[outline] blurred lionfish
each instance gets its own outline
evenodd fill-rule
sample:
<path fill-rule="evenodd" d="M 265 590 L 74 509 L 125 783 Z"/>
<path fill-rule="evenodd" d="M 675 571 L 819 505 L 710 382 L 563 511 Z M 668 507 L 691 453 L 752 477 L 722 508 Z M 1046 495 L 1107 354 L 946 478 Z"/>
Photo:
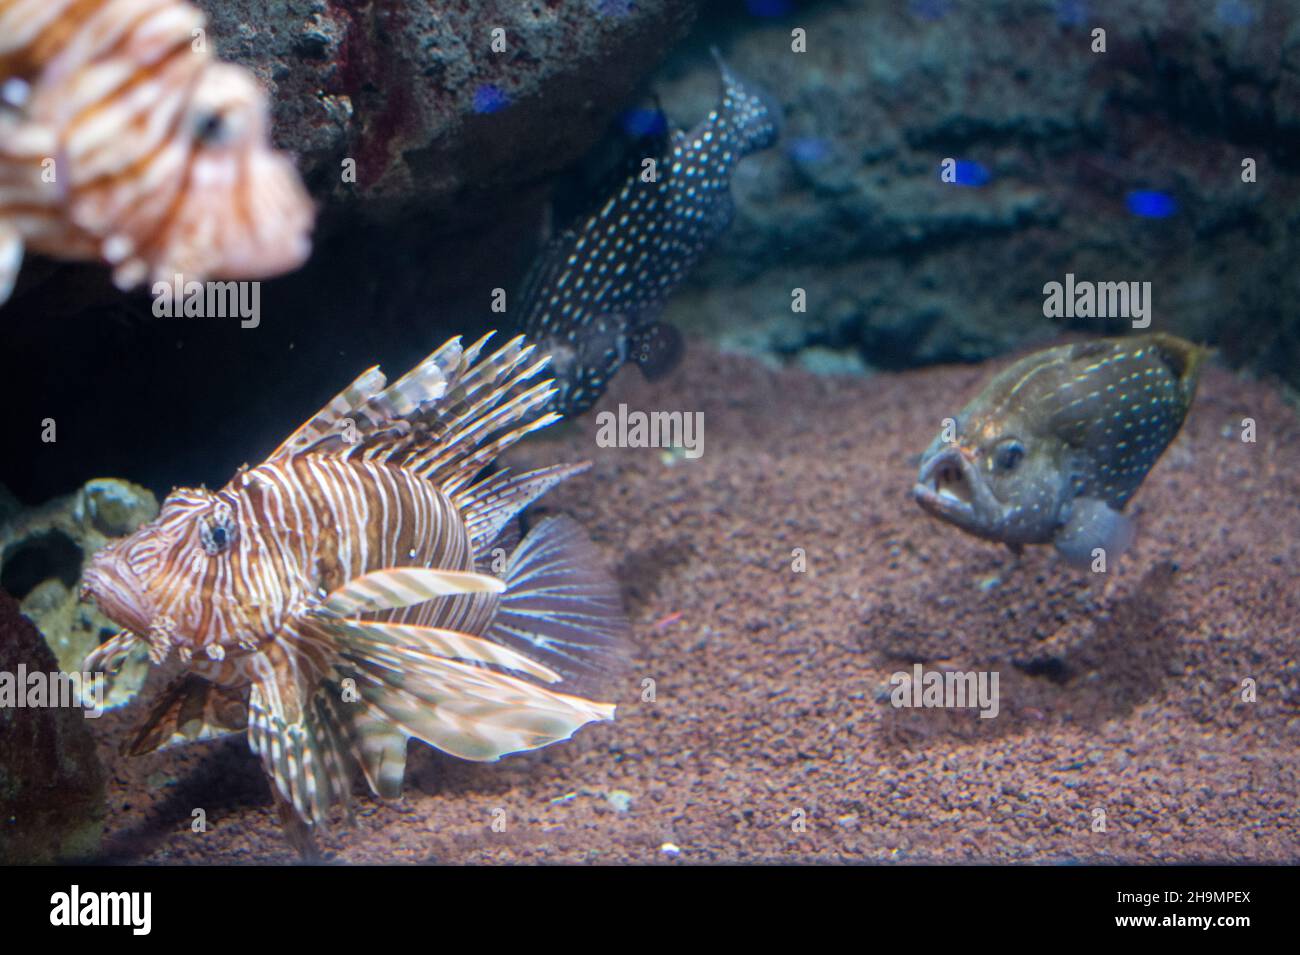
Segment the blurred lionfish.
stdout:
<path fill-rule="evenodd" d="M 1054 347 L 1024 357 L 996 376 L 956 417 L 954 433 L 938 435 L 923 455 L 913 495 L 924 509 L 974 535 L 1018 548 L 1025 544 L 1051 542 L 1071 565 L 1090 568 L 1097 547 L 1116 559 L 1131 543 L 1135 529 L 1122 511 L 1160 455 L 1177 434 L 1194 397 L 1205 350 L 1171 334 L 1149 334 Z"/>
<path fill-rule="evenodd" d="M 10 297 L 26 247 L 62 259 L 101 260 L 112 266 L 114 281 L 122 289 L 183 274 L 187 280 L 262 278 L 295 269 L 308 257 L 314 210 L 290 159 L 270 148 L 267 95 L 247 70 L 215 60 L 198 38 L 207 18 L 199 9 L 178 0 L 0 0 L 0 306 Z"/>
<path fill-rule="evenodd" d="M 488 336 L 465 349 L 455 338 L 391 386 L 376 367 L 365 372 L 255 468 L 243 468 L 223 490 L 177 489 L 167 498 L 157 519 L 95 554 L 82 587 L 125 630 L 86 657 L 87 672 L 114 671 L 135 642 L 144 640 L 156 665 L 175 651 L 184 673 L 163 692 L 127 751 L 138 755 L 169 744 L 245 730 L 269 777 L 289 836 L 303 849 L 334 803 L 346 806 L 357 766 L 377 795 L 399 795 L 410 737 L 467 760 L 486 761 L 566 739 L 587 722 L 613 719 L 615 706 L 578 695 L 608 679 L 622 659 L 625 626 L 616 586 L 581 527 L 563 515 L 538 522 L 505 560 L 518 512 L 555 485 L 588 465 L 557 465 L 516 475 L 505 469 L 483 478 L 484 467 L 526 434 L 557 419 L 537 412 L 556 392 L 550 380 L 533 381 L 547 362 L 519 337 L 484 356 Z"/>
<path fill-rule="evenodd" d="M 729 184 L 738 160 L 775 142 L 778 134 L 777 113 L 760 94 L 748 90 L 714 50 L 723 85 L 722 103 L 691 131 L 675 131 L 656 160 L 655 181 L 643 181 L 640 163 L 596 212 L 549 243 L 525 282 L 522 333 L 552 355 L 559 393 L 550 407 L 567 416 L 579 415 L 599 399 L 609 380 L 629 358 L 651 379 L 669 371 L 683 349 L 679 332 L 657 319 L 665 304 L 707 248 L 729 225 L 735 212 Z"/>

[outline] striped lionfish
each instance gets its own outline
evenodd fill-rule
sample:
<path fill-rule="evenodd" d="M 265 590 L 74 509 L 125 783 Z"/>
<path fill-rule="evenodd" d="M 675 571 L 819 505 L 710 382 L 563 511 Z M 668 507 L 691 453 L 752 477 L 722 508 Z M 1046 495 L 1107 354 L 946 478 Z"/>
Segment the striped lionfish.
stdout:
<path fill-rule="evenodd" d="M 10 297 L 26 248 L 61 259 L 104 261 L 112 267 L 114 281 L 122 290 L 183 275 L 187 280 L 263 278 L 293 270 L 308 258 L 314 210 L 290 159 L 270 147 L 267 95 L 247 70 L 214 59 L 203 37 L 206 15 L 181 0 L 0 0 L 0 306 Z"/>
<path fill-rule="evenodd" d="M 924 453 L 913 495 L 924 509 L 972 534 L 1013 546 L 1051 542 L 1073 566 L 1092 567 L 1097 548 L 1116 558 L 1131 544 L 1135 529 L 1122 510 L 1179 430 L 1194 397 L 1205 350 L 1173 335 L 1151 334 L 1054 347 L 1029 355 L 1002 371 L 955 417 L 952 433 L 941 433 Z"/>
<path fill-rule="evenodd" d="M 592 216 L 557 236 L 543 251 L 525 283 L 522 332 L 554 357 L 552 369 L 560 389 L 552 408 L 567 416 L 579 415 L 599 399 L 612 376 L 630 359 L 636 361 L 649 378 L 668 372 L 682 350 L 681 336 L 672 326 L 657 320 L 666 302 L 707 248 L 729 225 L 735 212 L 729 182 L 739 159 L 771 145 L 777 138 L 777 113 L 762 96 L 747 89 L 714 50 L 724 88 L 721 103 L 695 129 L 672 133 L 667 154 L 656 158 L 654 181 L 644 181 L 640 164 Z"/>
<path fill-rule="evenodd" d="M 518 337 L 485 356 L 489 335 L 466 348 L 455 338 L 391 386 L 377 367 L 366 371 L 255 468 L 244 467 L 221 491 L 178 489 L 167 498 L 157 519 L 96 553 L 84 577 L 83 592 L 125 630 L 87 656 L 87 672 L 114 672 L 136 641 L 144 641 L 155 665 L 175 654 L 184 672 L 162 692 L 127 751 L 139 755 L 175 743 L 245 730 L 270 779 L 288 834 L 304 852 L 333 804 L 347 806 L 356 767 L 381 797 L 399 795 L 411 736 L 464 760 L 487 761 L 568 738 L 587 722 L 613 719 L 616 706 L 577 695 L 608 680 L 622 659 L 625 623 L 616 586 L 581 527 L 565 515 L 544 518 L 505 556 L 521 510 L 556 484 L 589 465 L 557 465 L 520 474 L 483 472 L 504 449 L 559 416 L 537 412 L 556 392 L 550 380 L 533 381 L 548 361 Z"/>

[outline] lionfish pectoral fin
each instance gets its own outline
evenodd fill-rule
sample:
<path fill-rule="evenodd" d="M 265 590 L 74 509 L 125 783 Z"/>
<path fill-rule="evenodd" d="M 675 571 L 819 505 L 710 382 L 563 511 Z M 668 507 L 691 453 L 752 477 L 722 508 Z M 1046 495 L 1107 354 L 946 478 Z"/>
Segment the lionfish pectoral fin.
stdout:
<path fill-rule="evenodd" d="M 403 608 L 441 597 L 482 593 L 502 593 L 506 584 L 498 578 L 486 574 L 413 567 L 397 567 L 372 572 L 353 579 L 328 595 L 323 602 L 324 611 L 341 616 Z"/>
<path fill-rule="evenodd" d="M 604 560 L 581 526 L 568 516 L 558 515 L 541 520 L 526 536 L 512 555 L 506 574 L 506 589 L 486 637 L 540 661 L 561 674 L 564 687 L 590 694 L 603 693 L 615 682 L 628 661 L 626 641 L 628 628 L 617 583 L 606 570 Z"/>
<path fill-rule="evenodd" d="M 401 769 L 405 755 L 396 749 L 396 732 L 404 739 L 413 737 L 447 753 L 472 761 L 493 761 L 509 753 L 534 749 L 569 737 L 579 728 L 589 722 L 613 719 L 615 706 L 564 694 L 480 664 L 467 663 L 409 647 L 401 655 L 402 669 L 393 669 L 391 653 L 377 650 L 373 641 L 361 637 L 350 628 L 336 634 L 340 652 L 356 672 L 360 698 L 369 706 L 371 731 L 387 727 L 391 735 L 378 738 L 379 748 L 362 761 L 372 785 L 382 796 L 400 787 L 400 774 L 387 785 L 376 785 L 375 777 L 383 777 L 388 768 Z"/>
<path fill-rule="evenodd" d="M 131 631 L 123 631 L 91 650 L 82 661 L 81 667 L 82 673 L 101 674 L 105 693 L 111 692 L 117 675 L 127 657 L 140 643 L 139 637 Z"/>
<path fill-rule="evenodd" d="M 363 773 L 371 790 L 382 798 L 395 799 L 401 795 L 405 772 L 408 735 L 393 726 L 376 707 L 366 702 L 366 711 L 353 716 L 352 723 L 356 736 L 354 752 L 360 761 Z"/>
<path fill-rule="evenodd" d="M 100 644 L 86 655 L 80 668 L 85 672 L 94 673 L 98 672 L 110 677 L 119 670 L 127 656 L 140 639 L 134 632 L 124 630 L 108 640 Z"/>
<path fill-rule="evenodd" d="M 454 756 L 476 761 L 493 761 L 509 753 L 533 749 L 570 737 L 581 725 L 614 718 L 615 705 L 556 691 L 561 674 L 509 646 L 496 646 L 490 639 L 434 628 L 335 618 L 318 617 L 316 624 L 333 642 L 340 672 L 352 673 L 364 721 L 352 720 L 357 733 L 355 746 L 373 788 L 383 796 L 399 791 L 404 754 L 399 745 L 411 736 Z M 524 676 L 550 684 L 544 687 Z"/>
<path fill-rule="evenodd" d="M 635 361 L 647 380 L 654 381 L 665 376 L 677 366 L 685 350 L 684 338 L 675 326 L 666 322 L 654 322 L 637 329 L 629 338 L 629 359 Z"/>
<path fill-rule="evenodd" d="M 1135 537 L 1135 525 L 1130 519 L 1104 502 L 1093 498 L 1081 497 L 1074 500 L 1068 519 L 1058 532 L 1053 542 L 1056 548 L 1071 566 L 1085 571 L 1098 567 L 1111 570 L 1120 556 L 1130 547 Z M 1103 558 L 1103 563 L 1097 564 L 1098 557 Z"/>
<path fill-rule="evenodd" d="M 319 849 L 314 838 L 312 827 L 300 817 L 294 804 L 283 796 L 276 786 L 272 786 L 273 800 L 279 822 L 286 839 L 304 862 L 313 863 L 320 861 Z"/>
<path fill-rule="evenodd" d="M 24 241 L 16 226 L 0 222 L 0 306 L 4 305 L 12 295 L 24 255 Z"/>
<path fill-rule="evenodd" d="M 347 737 L 348 725 L 340 719 L 329 695 L 338 689 L 322 682 L 308 691 L 293 683 L 275 679 L 272 683 L 261 681 L 253 683 L 248 703 L 248 731 L 250 748 L 260 757 L 265 770 L 279 796 L 290 803 L 303 823 L 324 828 L 331 806 L 338 804 L 350 811 L 350 791 L 355 765 L 351 743 Z"/>
<path fill-rule="evenodd" d="M 394 798 L 401 794 L 408 739 L 413 737 L 453 755 L 477 761 L 492 761 L 507 753 L 539 747 L 568 737 L 586 722 L 612 718 L 613 706 L 558 693 L 501 671 L 509 670 L 551 685 L 560 681 L 560 674 L 514 650 L 470 634 L 433 627 L 344 618 L 315 613 L 309 625 L 318 639 L 331 641 L 338 659 L 338 671 L 352 676 L 354 690 L 349 699 L 331 704 L 338 715 L 336 723 L 349 728 L 352 753 L 360 763 L 371 789 L 381 797 Z"/>
<path fill-rule="evenodd" d="M 128 755 L 139 756 L 176 744 L 214 738 L 245 730 L 247 723 L 247 705 L 241 692 L 216 685 L 193 674 L 187 674 L 175 680 L 162 692 L 134 737 L 123 749 Z"/>
<path fill-rule="evenodd" d="M 547 683 L 559 682 L 562 678 L 558 673 L 516 651 L 483 638 L 458 631 L 426 626 L 357 619 L 317 616 L 317 626 L 333 637 L 340 655 L 346 661 L 355 662 L 359 659 L 370 664 L 382 663 L 397 672 L 403 672 L 407 667 L 418 666 L 429 657 L 485 664 L 526 674 Z"/>

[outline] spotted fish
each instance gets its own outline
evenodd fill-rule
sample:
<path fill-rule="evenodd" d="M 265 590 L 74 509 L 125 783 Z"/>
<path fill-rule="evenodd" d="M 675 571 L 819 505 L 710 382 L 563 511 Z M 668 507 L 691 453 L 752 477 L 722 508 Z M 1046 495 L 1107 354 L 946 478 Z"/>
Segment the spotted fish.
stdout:
<path fill-rule="evenodd" d="M 683 347 L 678 332 L 657 319 L 667 301 L 712 241 L 728 227 L 735 212 L 729 184 L 738 160 L 775 142 L 778 130 L 776 110 L 739 80 L 714 50 L 723 86 L 722 102 L 694 130 L 674 132 L 667 140 L 667 153 L 656 159 L 653 181 L 641 165 L 595 213 L 555 238 L 544 250 L 525 285 L 521 331 L 554 357 L 552 368 L 560 391 L 551 407 L 566 416 L 578 415 L 598 400 L 612 377 L 627 360 L 635 361 L 652 378 L 669 370 Z"/>
<path fill-rule="evenodd" d="M 112 267 L 115 284 L 124 289 L 154 281 L 262 278 L 295 269 L 308 257 L 314 210 L 290 159 L 270 148 L 267 94 L 248 71 L 213 58 L 203 31 L 207 17 L 193 5 L 175 0 L 0 0 L 0 306 L 10 297 L 26 249 L 61 259 L 103 261 Z"/>
<path fill-rule="evenodd" d="M 1135 532 L 1123 509 L 1162 452 L 1176 436 L 1193 399 L 1205 350 L 1168 334 L 1150 334 L 1055 347 L 1024 357 L 996 376 L 924 453 L 913 495 L 924 509 L 976 536 L 1013 546 L 1051 542 L 1074 566 L 1092 567 L 1098 547 L 1114 559 L 1128 547 Z"/>
<path fill-rule="evenodd" d="M 614 718 L 615 705 L 589 697 L 619 669 L 626 626 L 616 586 L 581 527 L 562 514 L 539 521 L 506 558 L 518 512 L 585 465 L 557 465 L 517 475 L 505 469 L 484 477 L 485 467 L 523 436 L 557 419 L 536 411 L 555 395 L 550 380 L 537 380 L 547 361 L 517 337 L 489 355 L 485 338 L 466 348 L 455 338 L 391 386 L 377 367 L 366 371 L 257 467 L 242 469 L 222 490 L 178 489 L 168 496 L 157 519 L 94 554 L 82 588 L 124 631 L 87 656 L 86 671 L 112 673 L 135 644 L 144 642 L 155 665 L 177 658 L 182 674 L 159 697 L 128 750 L 136 754 L 189 740 L 243 731 L 266 771 L 291 838 L 303 851 L 334 805 L 346 806 L 357 769 L 381 796 L 399 795 L 410 737 L 462 758 L 484 762 L 565 739 L 586 723 Z"/>

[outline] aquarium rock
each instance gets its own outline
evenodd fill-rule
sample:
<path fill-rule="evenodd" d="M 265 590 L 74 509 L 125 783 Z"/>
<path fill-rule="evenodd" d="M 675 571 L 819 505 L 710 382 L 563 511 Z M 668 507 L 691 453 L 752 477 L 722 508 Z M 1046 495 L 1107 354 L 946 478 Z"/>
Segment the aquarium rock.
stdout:
<path fill-rule="evenodd" d="M 9 520 L 0 523 L 0 586 L 21 602 L 21 611 L 36 624 L 64 671 L 78 670 L 85 655 L 120 629 L 92 605 L 79 600 L 78 589 L 84 566 L 92 554 L 110 540 L 131 532 L 158 514 L 158 503 L 151 491 L 121 479 L 93 479 L 78 491 L 35 508 L 14 513 Z M 147 670 L 147 657 L 142 653 L 128 660 L 112 684 L 107 706 L 124 704 L 141 685 Z"/>
<path fill-rule="evenodd" d="M 83 710 L 73 707 L 32 707 L 0 706 L 0 864 L 43 864 L 88 858 L 98 851 L 103 827 L 105 775 Z M 17 674 L 21 665 L 27 673 L 49 673 L 59 668 L 53 654 L 14 599 L 0 589 L 0 673 Z"/>
<path fill-rule="evenodd" d="M 319 199 L 359 200 L 367 215 L 383 218 L 437 210 L 445 227 L 451 216 L 480 216 L 523 183 L 551 174 L 578 158 L 695 19 L 695 0 L 643 0 L 634 4 L 595 3 L 356 4 L 322 0 L 268 6 L 260 0 L 206 4 L 222 55 L 253 69 L 274 91 L 275 141 L 299 153 L 306 178 Z M 345 159 L 355 160 L 355 182 L 346 181 L 341 168 Z M 455 202 L 472 191 L 474 202 Z"/>

